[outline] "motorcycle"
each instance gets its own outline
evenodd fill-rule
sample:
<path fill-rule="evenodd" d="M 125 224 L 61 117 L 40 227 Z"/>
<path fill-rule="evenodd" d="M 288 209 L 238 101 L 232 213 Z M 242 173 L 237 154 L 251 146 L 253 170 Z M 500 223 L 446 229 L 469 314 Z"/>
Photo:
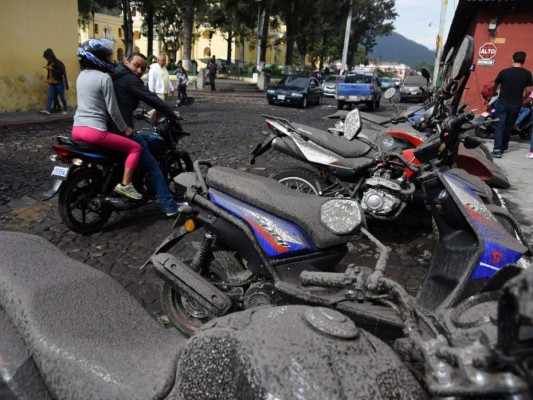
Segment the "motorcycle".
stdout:
<path fill-rule="evenodd" d="M 76 142 L 69 138 L 58 136 L 57 143 L 51 147 L 57 153 L 49 158 L 58 165 L 54 165 L 51 174 L 55 181 L 45 195 L 50 198 L 59 192 L 58 209 L 62 221 L 68 228 L 77 233 L 86 234 L 97 232 L 107 223 L 113 211 L 118 212 L 137 208 L 156 196 L 145 183 L 146 174 L 139 167 L 132 181 L 137 190 L 143 194 L 143 200 L 134 200 L 115 194 L 112 190 L 122 177 L 125 157 L 124 153 L 117 152 L 86 143 Z M 183 172 L 192 171 L 193 165 L 188 152 L 178 149 L 178 142 L 183 135 L 190 135 L 182 129 L 181 123 L 172 122 L 163 116 L 156 123 L 148 116 L 140 112 L 134 115 L 135 119 L 140 119 L 152 125 L 153 129 L 145 129 L 135 132 L 145 140 L 152 154 L 157 161 L 172 193 L 178 198 L 183 195 L 184 189 L 176 185 L 172 178 Z"/>
<path fill-rule="evenodd" d="M 383 132 L 366 130 L 362 133 L 353 127 L 361 123 L 356 110 L 351 111 L 342 125 L 342 138 L 325 131 L 271 116 L 264 116 L 270 131 L 266 139 L 252 150 L 251 162 L 271 148 L 306 163 L 305 167 L 289 167 L 276 171 L 271 177 L 294 189 L 321 196 L 342 196 L 361 200 L 372 218 L 383 219 L 394 219 L 398 217 L 413 190 L 410 180 L 412 172 L 406 169 L 404 176 L 386 177 L 377 186 L 374 178 L 383 176 L 375 157 L 383 151 L 402 151 L 405 157 L 416 163 L 413 159 L 413 151 L 424 142 L 439 139 L 435 134 L 437 126 L 448 116 L 452 116 L 464 110 L 465 105 L 459 106 L 458 101 L 471 71 L 467 70 L 462 76 L 455 75 L 448 87 L 439 91 L 437 99 L 425 105 L 420 112 L 409 112 L 397 117 L 381 121 L 379 125 L 395 124 L 394 128 L 390 128 Z M 457 166 L 478 177 L 495 187 L 508 188 L 509 182 L 502 171 L 487 158 L 486 152 L 461 146 L 456 161 Z M 400 178 L 404 186 L 391 198 L 387 194 L 393 181 Z M 395 89 L 389 89 L 385 93 L 385 98 L 391 98 L 394 94 Z M 465 129 L 472 129 L 475 125 L 471 123 Z M 408 121 L 412 126 L 404 125 Z M 368 187 L 369 181 L 373 187 Z"/>
<path fill-rule="evenodd" d="M 493 87 L 494 82 L 490 82 L 483 87 L 481 94 L 484 100 L 486 106 L 486 110 L 476 117 L 474 121 L 487 121 L 494 120 L 496 116 L 495 104 L 499 96 L 494 96 Z M 530 140 L 533 127 L 533 123 L 530 114 L 513 127 L 512 134 L 518 134 L 521 140 Z M 494 124 L 481 124 L 475 128 L 475 135 L 482 138 L 493 138 L 495 132 L 495 128 Z M 529 107 L 529 113 L 533 112 L 530 103 Z"/>
<path fill-rule="evenodd" d="M 0 233 L 0 329 L 2 337 L 0 344 L 0 395 L 4 398 L 31 399 L 213 399 L 217 398 L 246 399 L 284 398 L 329 399 L 361 398 L 386 399 L 459 398 L 509 398 L 531 399 L 533 394 L 531 330 L 533 326 L 533 270 L 529 269 L 506 281 L 501 290 L 482 293 L 442 312 L 435 313 L 425 310 L 395 282 L 384 277 L 378 261 L 375 271 L 359 282 L 365 300 L 386 305 L 398 318 L 405 334 L 395 342 L 385 342 L 363 329 L 341 313 L 327 308 L 298 305 L 256 308 L 214 319 L 188 340 L 161 326 L 110 276 L 69 258 L 44 239 L 30 235 L 4 231 Z M 333 286 L 346 280 L 342 273 L 322 277 L 322 286 Z"/>
<path fill-rule="evenodd" d="M 370 240 L 374 240 L 366 229 L 363 208 L 356 200 L 343 197 L 310 196 L 290 189 L 272 179 L 196 161 L 194 173 L 180 174 L 175 181 L 187 188 L 185 196 L 188 206 L 182 207 L 173 231 L 156 250 L 144 266 L 155 270 L 164 281 L 160 298 L 166 313 L 180 332 L 190 335 L 212 318 L 262 304 L 273 305 L 289 303 L 327 305 L 342 311 L 380 337 L 396 334 L 399 325 L 385 312 L 346 300 L 358 295 L 356 288 L 343 292 L 322 294 L 304 289 L 299 275 L 304 272 L 331 272 L 347 252 L 347 247 L 360 231 Z M 474 116 L 471 112 L 446 119 L 439 127 L 438 140 L 427 141 L 413 150 L 411 159 L 397 152 L 380 153 L 377 169 L 384 172 L 380 175 L 376 174 L 367 185 L 384 186 L 392 193 L 407 192 L 395 178 L 407 168 L 416 175 L 439 233 L 428 274 L 421 287 L 417 299 L 420 305 L 430 310 L 454 306 L 463 299 L 480 291 L 495 274 L 506 265 L 516 262 L 532 252 L 519 227 L 507 210 L 498 205 L 492 190 L 479 179 L 454 166 L 459 142 L 469 149 L 480 145 L 479 139 L 461 135 L 464 124 Z M 461 49 L 462 66 L 456 73 L 463 75 L 471 60 L 466 57 L 473 44 L 468 41 Z M 202 242 L 187 243 L 186 239 L 201 228 Z M 347 283 L 365 272 L 360 269 L 346 272 Z M 413 165 L 412 159 L 417 159 L 420 165 Z M 352 115 L 357 119 L 358 110 Z"/>

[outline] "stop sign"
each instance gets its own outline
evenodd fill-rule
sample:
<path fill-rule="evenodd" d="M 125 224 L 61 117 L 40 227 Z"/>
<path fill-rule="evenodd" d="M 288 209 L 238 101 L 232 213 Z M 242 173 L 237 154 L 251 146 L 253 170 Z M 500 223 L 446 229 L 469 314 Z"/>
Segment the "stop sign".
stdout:
<path fill-rule="evenodd" d="M 479 55 L 480 59 L 485 60 L 490 60 L 494 58 L 496 54 L 497 50 L 497 47 L 492 43 L 486 43 L 479 47 Z"/>

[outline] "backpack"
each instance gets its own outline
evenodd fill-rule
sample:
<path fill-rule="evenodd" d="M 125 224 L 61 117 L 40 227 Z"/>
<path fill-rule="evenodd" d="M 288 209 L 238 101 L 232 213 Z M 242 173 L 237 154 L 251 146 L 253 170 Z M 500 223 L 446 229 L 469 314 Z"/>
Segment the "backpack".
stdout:
<path fill-rule="evenodd" d="M 490 100 L 494 95 L 494 81 L 491 81 L 484 85 L 483 85 L 481 93 L 482 97 L 487 101 L 491 101 Z"/>

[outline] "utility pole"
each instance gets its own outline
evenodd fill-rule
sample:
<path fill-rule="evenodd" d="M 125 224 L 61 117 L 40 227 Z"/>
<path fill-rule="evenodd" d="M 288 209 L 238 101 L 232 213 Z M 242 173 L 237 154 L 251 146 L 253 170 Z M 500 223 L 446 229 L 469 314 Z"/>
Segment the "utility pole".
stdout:
<path fill-rule="evenodd" d="M 442 0 L 440 20 L 439 28 L 439 32 L 437 38 L 437 49 L 433 77 L 433 86 L 436 87 L 438 81 L 438 77 L 441 57 L 443 48 L 443 40 L 445 23 L 447 6 L 448 0 Z"/>
<path fill-rule="evenodd" d="M 350 1 L 350 6 L 346 24 L 346 26 L 344 42 L 342 58 L 341 63 L 342 61 L 342 71 L 346 71 L 347 67 L 347 63 L 348 51 L 350 36 L 351 32 L 352 10 L 351 2 Z"/>

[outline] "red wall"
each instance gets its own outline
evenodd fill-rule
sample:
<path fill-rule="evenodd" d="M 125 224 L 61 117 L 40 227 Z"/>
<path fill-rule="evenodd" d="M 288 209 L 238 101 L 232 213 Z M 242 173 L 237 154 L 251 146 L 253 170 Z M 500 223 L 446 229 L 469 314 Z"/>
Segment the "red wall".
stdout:
<path fill-rule="evenodd" d="M 476 19 L 470 27 L 468 33 L 474 37 L 474 47 L 475 51 L 474 58 L 475 69 L 470 76 L 464 96 L 464 100 L 469 104 L 469 109 L 477 109 L 478 115 L 485 107 L 480 93 L 484 84 L 495 79 L 500 70 L 511 66 L 513 53 L 517 51 L 524 51 L 527 55 L 524 67 L 533 72 L 533 3 L 530 10 L 508 11 L 496 13 L 496 10 L 486 9 L 479 10 Z M 494 66 L 487 66 L 477 65 L 479 58 L 478 54 L 480 46 L 491 41 L 497 48 Z M 496 33 L 493 37 L 489 35 L 488 28 L 490 19 L 498 15 L 498 24 Z"/>

